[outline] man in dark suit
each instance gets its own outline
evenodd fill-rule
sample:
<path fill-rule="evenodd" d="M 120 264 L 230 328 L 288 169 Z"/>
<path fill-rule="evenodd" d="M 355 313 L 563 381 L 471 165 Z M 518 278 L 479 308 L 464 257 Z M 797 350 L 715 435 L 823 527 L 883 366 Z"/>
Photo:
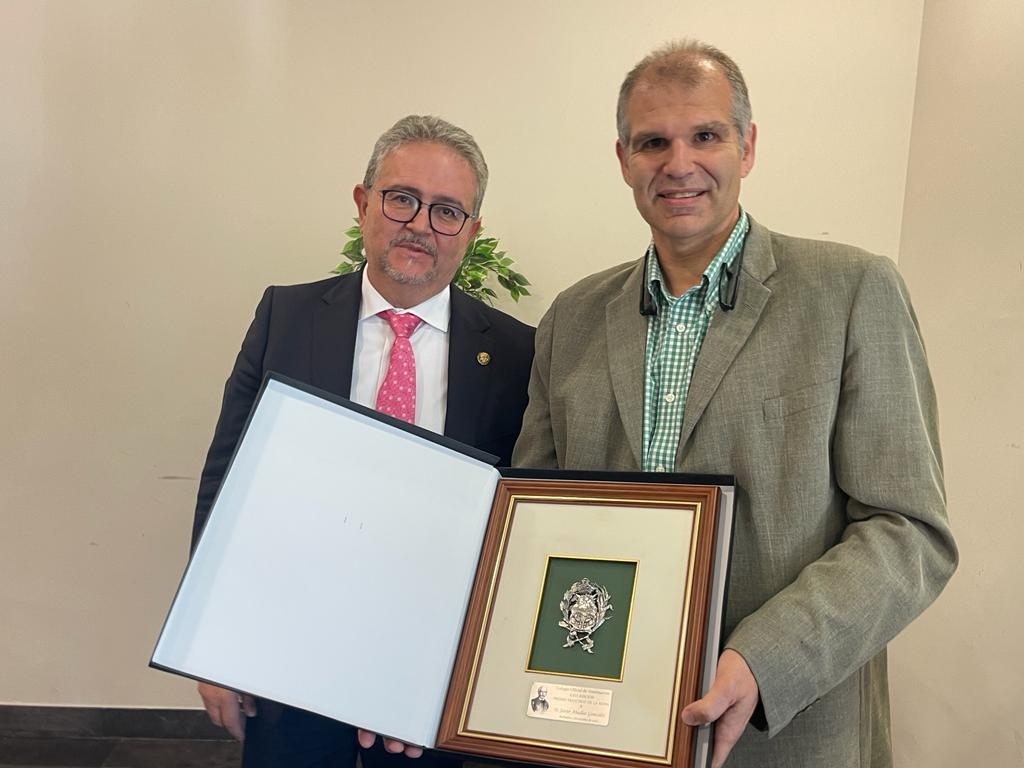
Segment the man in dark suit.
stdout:
<path fill-rule="evenodd" d="M 533 329 L 449 286 L 466 248 L 480 227 L 479 212 L 487 181 L 487 167 L 479 147 L 468 133 L 436 117 L 409 116 L 399 121 L 377 141 L 363 181 L 353 192 L 364 240 L 366 267 L 360 272 L 305 285 L 267 288 L 226 385 L 220 414 L 199 487 L 193 535 L 194 548 L 265 373 L 272 370 L 389 413 L 497 455 L 507 466 L 521 423 L 533 351 Z M 421 749 L 390 740 L 377 741 L 373 734 L 306 712 L 201 683 L 198 688 L 210 718 L 244 742 L 242 763 L 245 768 L 315 768 L 353 765 L 359 749 L 365 768 L 395 766 L 421 754 Z M 445 767 L 458 762 L 429 752 L 415 765 Z M 400 328 L 413 314 L 411 334 Z"/>
<path fill-rule="evenodd" d="M 547 691 L 546 687 L 542 686 L 537 689 L 537 695 L 531 699 L 530 705 L 532 711 L 544 713 L 548 711 L 550 705 L 547 699 Z"/>

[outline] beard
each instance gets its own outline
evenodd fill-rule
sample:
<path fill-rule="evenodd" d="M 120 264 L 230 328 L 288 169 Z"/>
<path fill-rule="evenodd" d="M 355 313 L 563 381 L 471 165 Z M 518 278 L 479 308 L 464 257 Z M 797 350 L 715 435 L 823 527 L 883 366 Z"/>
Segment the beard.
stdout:
<path fill-rule="evenodd" d="M 435 280 L 438 274 L 436 249 L 432 243 L 412 235 L 405 235 L 397 237 L 390 241 L 381 261 L 381 269 L 388 278 L 399 284 L 415 286 L 428 284 Z M 409 273 L 398 268 L 392 261 L 390 255 L 391 249 L 406 244 L 412 244 L 420 248 L 432 257 L 433 263 L 431 267 L 421 272 Z"/>

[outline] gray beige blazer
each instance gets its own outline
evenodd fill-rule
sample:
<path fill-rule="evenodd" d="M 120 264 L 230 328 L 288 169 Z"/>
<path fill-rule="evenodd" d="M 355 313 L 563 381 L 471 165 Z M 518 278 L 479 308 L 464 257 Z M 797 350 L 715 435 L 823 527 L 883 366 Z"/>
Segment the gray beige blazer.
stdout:
<path fill-rule="evenodd" d="M 678 472 L 733 474 L 738 484 L 736 528 L 726 619 L 727 645 L 743 655 L 758 681 L 766 731 L 748 727 L 728 762 L 728 766 L 860 768 L 892 765 L 884 646 L 934 599 L 956 568 L 957 552 L 947 523 L 934 393 L 914 312 L 904 285 L 891 261 L 850 247 L 778 235 L 751 221 L 735 310 L 716 311 L 698 358 L 689 390 L 675 467 Z M 643 261 L 622 265 L 584 279 L 558 296 L 538 327 L 529 403 L 513 460 L 519 466 L 636 471 L 640 466 L 647 320 L 638 312 Z"/>

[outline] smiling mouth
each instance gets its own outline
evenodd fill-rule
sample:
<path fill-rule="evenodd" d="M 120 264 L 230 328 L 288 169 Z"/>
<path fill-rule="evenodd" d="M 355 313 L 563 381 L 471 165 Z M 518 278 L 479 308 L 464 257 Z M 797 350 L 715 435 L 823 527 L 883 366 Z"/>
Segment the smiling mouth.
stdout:
<path fill-rule="evenodd" d="M 704 194 L 704 191 L 689 191 L 687 192 L 675 192 L 659 193 L 659 197 L 670 200 L 677 200 L 694 199 Z"/>

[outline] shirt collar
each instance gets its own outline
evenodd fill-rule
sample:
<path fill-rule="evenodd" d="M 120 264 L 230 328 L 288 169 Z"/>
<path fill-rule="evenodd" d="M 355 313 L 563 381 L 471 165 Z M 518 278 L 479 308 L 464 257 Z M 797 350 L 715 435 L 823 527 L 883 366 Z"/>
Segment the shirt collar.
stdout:
<path fill-rule="evenodd" d="M 717 300 L 717 292 L 707 290 L 707 286 L 718 283 L 723 265 L 731 264 L 742 248 L 749 228 L 749 217 L 740 206 L 740 217 L 726 241 L 702 274 L 698 295 L 702 297 L 705 308 L 711 310 Z M 652 240 L 647 252 L 647 265 L 646 283 L 649 287 L 650 294 L 660 305 L 668 305 L 680 298 L 672 296 L 666 289 L 664 277 L 658 262 L 656 249 Z"/>
<path fill-rule="evenodd" d="M 447 286 L 438 293 L 423 302 L 408 309 L 397 308 L 388 302 L 374 287 L 369 280 L 364 267 L 362 271 L 361 298 L 359 317 L 360 322 L 383 311 L 392 309 L 399 313 L 410 312 L 416 314 L 423 322 L 446 334 L 449 327 L 451 309 L 451 286 Z"/>

